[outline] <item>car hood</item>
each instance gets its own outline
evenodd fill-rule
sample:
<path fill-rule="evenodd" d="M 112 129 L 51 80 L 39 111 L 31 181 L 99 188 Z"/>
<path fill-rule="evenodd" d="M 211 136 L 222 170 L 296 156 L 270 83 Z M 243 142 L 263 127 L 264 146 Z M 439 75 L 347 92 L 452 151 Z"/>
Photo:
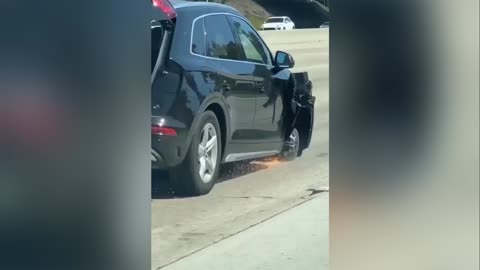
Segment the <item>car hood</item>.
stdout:
<path fill-rule="evenodd" d="M 281 23 L 266 23 L 262 25 L 265 28 L 274 28 L 278 26 L 282 26 L 285 24 L 283 23 L 279 22 Z"/>

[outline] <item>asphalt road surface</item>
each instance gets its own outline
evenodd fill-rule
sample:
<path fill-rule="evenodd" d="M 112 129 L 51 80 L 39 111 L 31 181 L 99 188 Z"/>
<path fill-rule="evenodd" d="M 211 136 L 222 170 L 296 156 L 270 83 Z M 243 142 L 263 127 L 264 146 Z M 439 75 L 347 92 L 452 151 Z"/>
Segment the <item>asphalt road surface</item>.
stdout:
<path fill-rule="evenodd" d="M 328 264 L 328 205 L 328 193 L 308 201 L 259 224 L 199 251 L 164 268 L 166 270 L 196 270 L 200 269 L 217 270 L 231 270 L 235 269 L 242 270 L 256 269 L 269 270 L 282 270 L 303 269 L 328 270 Z"/>
<path fill-rule="evenodd" d="M 296 62 L 295 72 L 308 71 L 314 86 L 313 92 L 316 97 L 314 130 L 310 148 L 306 150 L 301 158 L 289 163 L 280 162 L 275 159 L 227 164 L 222 168 L 220 180 L 211 193 L 205 196 L 193 198 L 176 198 L 169 192 L 166 173 L 155 173 L 152 178 L 152 269 L 223 269 L 227 270 L 244 269 L 288 269 L 281 266 L 291 269 L 326 269 L 328 254 L 328 227 L 329 123 L 329 37 L 328 30 L 308 29 L 280 32 L 265 32 L 261 33 L 272 51 L 281 50 L 292 54 Z M 285 230 L 285 228 L 300 228 L 297 230 Z M 301 262 L 297 268 L 291 266 Z"/>

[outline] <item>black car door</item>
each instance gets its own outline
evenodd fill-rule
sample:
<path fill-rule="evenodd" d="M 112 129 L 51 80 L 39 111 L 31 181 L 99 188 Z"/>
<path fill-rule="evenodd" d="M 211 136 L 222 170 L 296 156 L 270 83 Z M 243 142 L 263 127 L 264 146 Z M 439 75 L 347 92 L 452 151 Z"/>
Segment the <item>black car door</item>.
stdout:
<path fill-rule="evenodd" d="M 278 142 L 282 141 L 282 113 L 283 109 L 282 90 L 283 88 L 280 81 L 275 79 L 274 68 L 270 53 L 261 39 L 251 25 L 241 18 L 234 16 L 229 16 L 233 28 L 241 44 L 244 53 L 245 61 L 253 64 L 255 68 L 252 74 L 252 78 L 256 95 L 254 126 L 255 131 L 258 142 Z"/>
<path fill-rule="evenodd" d="M 227 102 L 231 133 L 230 142 L 233 144 L 251 143 L 255 138 L 254 130 L 255 98 L 257 93 L 252 84 L 251 75 L 254 69 L 254 66 L 243 61 L 243 54 L 240 46 L 237 42 L 230 27 L 226 16 L 222 14 L 213 14 L 203 18 L 204 24 L 206 45 L 205 48 L 205 56 L 210 66 L 215 72 L 215 78 L 217 91 L 221 92 L 224 96 Z"/>

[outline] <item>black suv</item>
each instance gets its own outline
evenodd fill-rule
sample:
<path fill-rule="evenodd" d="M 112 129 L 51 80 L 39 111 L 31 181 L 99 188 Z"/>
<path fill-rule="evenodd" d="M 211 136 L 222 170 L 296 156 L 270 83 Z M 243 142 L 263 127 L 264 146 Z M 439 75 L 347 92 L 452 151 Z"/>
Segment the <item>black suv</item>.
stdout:
<path fill-rule="evenodd" d="M 192 196 L 206 194 L 212 189 L 219 172 L 220 164 L 237 161 L 279 155 L 288 161 L 298 156 L 309 146 L 312 131 L 314 98 L 311 94 L 311 85 L 304 73 L 294 74 L 288 69 L 294 66 L 293 58 L 285 52 L 277 52 L 274 58 L 265 43 L 247 20 L 236 10 L 227 6 L 213 3 L 159 0 L 153 0 L 152 37 L 152 65 L 151 69 L 152 97 L 152 149 L 151 153 L 152 169 L 168 169 L 171 173 L 172 186 L 177 194 Z"/>

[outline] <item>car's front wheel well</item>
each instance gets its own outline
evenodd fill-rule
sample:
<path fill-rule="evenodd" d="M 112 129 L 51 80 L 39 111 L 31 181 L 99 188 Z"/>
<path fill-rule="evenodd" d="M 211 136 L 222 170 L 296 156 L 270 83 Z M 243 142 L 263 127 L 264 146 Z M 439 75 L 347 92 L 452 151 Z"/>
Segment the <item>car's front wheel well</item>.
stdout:
<path fill-rule="evenodd" d="M 227 125 L 224 111 L 220 105 L 216 103 L 212 103 L 204 110 L 207 111 L 212 111 L 216 116 L 219 123 L 221 136 L 222 150 L 221 156 L 222 155 L 223 156 L 225 150 L 227 129 Z"/>

